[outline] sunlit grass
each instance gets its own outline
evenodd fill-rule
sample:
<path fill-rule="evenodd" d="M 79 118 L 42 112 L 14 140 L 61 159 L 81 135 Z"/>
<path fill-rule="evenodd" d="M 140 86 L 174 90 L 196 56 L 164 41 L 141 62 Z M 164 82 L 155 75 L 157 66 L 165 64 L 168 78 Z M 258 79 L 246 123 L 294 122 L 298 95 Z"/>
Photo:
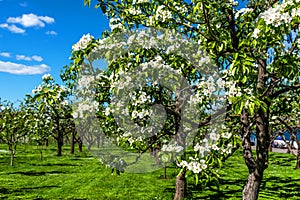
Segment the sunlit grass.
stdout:
<path fill-rule="evenodd" d="M 43 152 L 44 157 L 42 161 L 39 160 L 39 153 L 36 148 L 28 145 L 23 145 L 18 148 L 15 161 L 15 166 L 9 166 L 9 155 L 3 151 L 0 152 L 0 199 L 104 199 L 164 199 L 168 200 L 173 198 L 175 185 L 175 177 L 178 171 L 174 165 L 168 167 L 167 172 L 168 179 L 163 179 L 163 169 L 148 173 L 133 174 L 133 173 L 124 173 L 119 176 L 115 174 L 111 175 L 111 170 L 100 164 L 98 160 L 92 157 L 87 150 L 81 153 L 76 152 L 75 155 L 70 155 L 68 151 L 68 146 L 64 149 L 62 158 L 55 156 L 55 147 L 51 146 Z M 269 168 L 265 171 L 264 178 L 261 188 L 259 199 L 299 199 L 300 195 L 300 171 L 294 169 L 295 163 L 295 157 L 291 155 L 274 153 L 271 153 L 270 164 Z M 221 176 L 219 189 L 215 186 L 208 187 L 204 189 L 194 185 L 192 179 L 188 180 L 188 199 L 241 199 L 242 190 L 247 176 L 247 169 L 244 164 L 240 150 L 234 156 L 227 160 L 220 172 Z M 0 150 L 7 150 L 6 146 L 0 144 Z"/>

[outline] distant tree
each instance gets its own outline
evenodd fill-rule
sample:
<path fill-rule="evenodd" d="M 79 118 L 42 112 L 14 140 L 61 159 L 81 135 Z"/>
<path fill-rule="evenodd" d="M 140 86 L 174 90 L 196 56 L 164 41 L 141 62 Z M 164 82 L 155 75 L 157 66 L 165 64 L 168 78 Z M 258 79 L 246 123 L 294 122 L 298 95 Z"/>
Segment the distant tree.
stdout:
<path fill-rule="evenodd" d="M 27 138 L 25 137 L 28 133 L 27 125 L 28 121 L 28 114 L 22 102 L 19 107 L 15 107 L 14 104 L 8 101 L 3 101 L 5 102 L 0 102 L 0 136 L 1 140 L 8 145 L 8 149 L 10 152 L 11 157 L 10 164 L 12 167 L 14 164 L 14 160 L 17 149 L 17 145 L 22 141 Z"/>
<path fill-rule="evenodd" d="M 65 123 L 70 123 L 70 118 L 72 118 L 71 111 L 71 107 L 67 99 L 68 95 L 68 91 L 65 86 L 63 86 L 56 84 L 53 78 L 50 74 L 43 75 L 42 83 L 37 88 L 32 91 L 33 95 L 28 97 L 32 102 L 38 104 L 38 112 L 44 119 L 51 120 L 52 131 L 51 136 L 56 140 L 57 144 L 57 156 L 62 156 L 62 150 L 64 135 L 68 133 L 66 133 L 64 127 L 66 126 Z"/>

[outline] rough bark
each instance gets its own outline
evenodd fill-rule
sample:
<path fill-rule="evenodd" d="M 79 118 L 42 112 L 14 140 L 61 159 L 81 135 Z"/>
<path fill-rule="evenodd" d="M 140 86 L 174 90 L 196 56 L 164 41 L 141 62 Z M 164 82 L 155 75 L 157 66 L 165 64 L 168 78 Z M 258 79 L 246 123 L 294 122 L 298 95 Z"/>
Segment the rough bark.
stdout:
<path fill-rule="evenodd" d="M 176 112 L 175 119 L 176 122 L 175 127 L 176 133 L 175 137 L 177 144 L 184 148 L 185 150 L 185 143 L 186 135 L 184 134 L 182 125 L 181 120 L 181 109 L 184 103 L 184 97 L 181 96 L 180 91 L 177 91 L 176 94 L 177 98 L 176 103 L 175 114 Z M 186 186 L 187 186 L 186 182 L 185 173 L 186 173 L 185 168 L 176 178 L 176 183 L 174 200 L 183 200 L 186 194 Z M 184 154 L 183 157 L 185 156 Z"/>
<path fill-rule="evenodd" d="M 269 118 L 269 103 L 267 99 L 265 102 L 264 98 L 269 95 L 272 90 L 271 88 L 267 88 L 265 84 L 268 78 L 266 70 L 266 61 L 262 59 L 257 59 L 258 66 L 257 89 L 256 93 L 261 94 L 260 98 L 267 106 L 266 110 L 260 107 L 257 111 L 255 115 L 256 135 L 257 139 L 256 152 L 256 159 L 255 161 L 252 154 L 251 145 L 249 150 L 250 138 L 250 127 L 248 116 L 248 111 L 244 110 L 241 116 L 241 120 L 243 128 L 243 141 L 244 159 L 249 171 L 248 180 L 247 180 L 243 190 L 243 200 L 257 200 L 262 179 L 264 170 L 268 167 L 268 152 L 270 141 Z"/>
<path fill-rule="evenodd" d="M 175 193 L 174 200 L 183 200 L 185 198 L 186 190 L 186 180 L 185 175 L 186 171 L 184 169 L 176 178 L 176 188 Z"/>
<path fill-rule="evenodd" d="M 243 200 L 254 200 L 258 199 L 258 197 L 260 185 L 262 178 L 262 174 L 259 174 L 257 170 L 253 172 L 251 172 L 249 173 L 247 182 L 246 183 L 244 187 L 243 194 Z"/>

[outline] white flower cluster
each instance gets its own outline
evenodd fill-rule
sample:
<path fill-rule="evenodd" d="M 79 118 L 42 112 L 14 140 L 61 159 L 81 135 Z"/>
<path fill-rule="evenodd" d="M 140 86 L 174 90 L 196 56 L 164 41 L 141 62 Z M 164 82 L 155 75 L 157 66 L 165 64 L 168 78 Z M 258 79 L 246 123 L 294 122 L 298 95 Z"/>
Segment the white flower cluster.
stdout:
<path fill-rule="evenodd" d="M 179 167 L 186 168 L 196 174 L 198 174 L 203 170 L 207 169 L 208 166 L 207 165 L 205 161 L 206 160 L 200 159 L 202 160 L 195 159 L 191 157 L 190 158 L 191 162 L 188 163 L 187 161 L 183 160 L 179 165 Z"/>
<path fill-rule="evenodd" d="M 123 30 L 124 28 L 123 24 L 122 24 L 120 19 L 116 18 L 111 18 L 109 24 L 110 27 L 112 31 L 118 28 L 119 29 Z"/>
<path fill-rule="evenodd" d="M 251 8 L 243 8 L 239 10 L 235 13 L 235 18 L 237 18 L 242 15 L 246 14 L 253 11 L 253 9 Z"/>
<path fill-rule="evenodd" d="M 229 1 L 229 5 L 232 6 L 237 6 L 238 5 L 238 1 L 230 0 Z"/>
<path fill-rule="evenodd" d="M 89 89 L 91 89 L 88 87 L 90 87 L 92 82 L 94 81 L 94 77 L 90 75 L 84 75 L 80 77 L 78 81 L 78 84 L 79 88 L 84 89 L 84 88 Z"/>
<path fill-rule="evenodd" d="M 134 5 L 137 4 L 147 3 L 150 1 L 148 0 L 133 0 L 132 4 Z"/>
<path fill-rule="evenodd" d="M 151 110 L 149 113 L 149 110 L 143 109 L 141 111 L 133 110 L 131 114 L 131 115 L 133 118 L 137 118 L 144 119 L 142 118 L 147 117 L 151 115 L 152 114 Z"/>
<path fill-rule="evenodd" d="M 47 80 L 51 78 L 52 77 L 51 74 L 44 74 L 42 77 L 43 80 Z"/>
<path fill-rule="evenodd" d="M 95 113 L 98 109 L 99 103 L 95 101 L 90 101 L 92 102 L 80 102 L 75 106 L 77 106 L 76 109 L 73 110 L 72 114 L 74 118 L 81 118 L 86 117 L 85 114 L 88 114 L 87 118 L 90 114 L 91 113 Z"/>
<path fill-rule="evenodd" d="M 169 19 L 172 19 L 172 14 L 169 10 L 168 11 L 164 5 L 160 5 L 160 7 L 159 5 L 156 11 L 155 18 L 155 20 L 165 22 Z"/>
<path fill-rule="evenodd" d="M 260 32 L 261 31 L 257 28 L 255 28 L 252 35 L 253 38 L 257 39 Z"/>
<path fill-rule="evenodd" d="M 40 84 L 37 88 L 32 90 L 32 94 L 35 94 L 42 91 L 43 88 Z"/>
<path fill-rule="evenodd" d="M 187 9 L 186 5 L 179 3 L 174 1 L 173 4 L 173 5 L 177 11 L 183 14 L 186 13 L 188 13 L 188 7 Z M 201 6 L 202 8 L 202 3 Z"/>
<path fill-rule="evenodd" d="M 282 3 L 274 5 L 276 6 L 271 8 L 270 8 L 261 14 L 261 18 L 264 19 L 264 20 L 267 25 L 271 25 L 275 27 L 278 27 L 282 25 L 282 24 L 286 24 L 290 23 L 293 17 L 299 17 L 300 15 L 300 10 L 294 8 L 292 11 L 291 16 L 288 12 L 284 12 L 286 7 L 286 6 L 295 4 L 294 3 L 293 0 L 286 0 L 288 1 L 283 1 Z M 296 2 L 299 2 L 299 0 L 296 0 Z"/>
<path fill-rule="evenodd" d="M 151 101 L 151 96 L 147 95 L 147 93 L 143 91 L 139 91 L 137 94 L 135 91 L 129 94 L 129 95 L 132 100 L 132 105 L 134 106 L 138 106 L 136 105 L 141 104 L 150 103 Z"/>
<path fill-rule="evenodd" d="M 221 135 L 221 137 L 227 139 L 231 138 L 232 134 L 233 133 L 227 132 L 223 132 Z"/>
<path fill-rule="evenodd" d="M 161 149 L 161 151 L 169 153 L 178 153 L 184 150 L 184 148 L 176 143 L 170 143 L 168 144 L 164 144 Z"/>
<path fill-rule="evenodd" d="M 75 44 L 72 46 L 72 50 L 75 51 L 83 50 L 87 48 L 89 43 L 95 38 L 92 36 L 88 33 L 88 34 L 83 35 L 79 41 Z"/>
<path fill-rule="evenodd" d="M 142 13 L 141 10 L 138 10 L 134 8 L 130 8 L 126 10 L 132 15 L 138 15 Z"/>
<path fill-rule="evenodd" d="M 220 90 L 224 89 L 225 83 L 225 81 L 220 78 L 219 78 L 215 81 L 214 77 L 212 76 L 211 76 L 206 79 L 207 78 L 204 78 L 198 82 L 197 87 L 202 90 L 200 90 L 201 94 L 199 95 L 200 97 L 204 95 L 205 96 L 209 96 L 209 97 L 214 93 L 219 90 Z"/>
<path fill-rule="evenodd" d="M 227 90 L 226 95 L 229 99 L 229 103 L 231 103 L 230 101 L 230 97 L 240 97 L 242 95 L 241 90 L 242 89 L 238 87 L 236 83 L 237 82 L 231 81 L 229 81 L 225 83 L 225 87 L 228 88 L 228 92 Z"/>

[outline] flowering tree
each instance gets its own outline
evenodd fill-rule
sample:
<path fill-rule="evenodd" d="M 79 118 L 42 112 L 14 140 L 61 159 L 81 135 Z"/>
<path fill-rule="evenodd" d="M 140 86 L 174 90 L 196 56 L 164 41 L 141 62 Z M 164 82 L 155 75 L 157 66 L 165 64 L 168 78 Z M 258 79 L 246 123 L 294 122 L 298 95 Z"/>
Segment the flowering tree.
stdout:
<path fill-rule="evenodd" d="M 295 98 L 299 93 L 299 43 L 298 34 L 300 17 L 299 0 L 278 1 L 274 0 L 260 2 L 254 1 L 248 1 L 245 8 L 238 9 L 238 3 L 231 0 L 209 1 L 202 0 L 198 1 L 122 1 L 100 0 L 97 6 L 107 15 L 110 20 L 111 33 L 104 32 L 105 39 L 97 41 L 90 36 L 86 36 L 74 46 L 73 57 L 74 62 L 66 71 L 65 79 L 73 80 L 83 62 L 97 46 L 99 51 L 114 47 L 107 45 L 107 36 L 123 31 L 138 29 L 142 27 L 162 27 L 183 35 L 202 47 L 214 64 L 218 69 L 229 69 L 226 79 L 231 83 L 227 91 L 230 112 L 240 115 L 240 123 L 242 134 L 243 157 L 249 170 L 248 178 L 243 191 L 243 198 L 248 200 L 257 199 L 263 174 L 268 165 L 268 150 L 272 133 L 270 122 L 283 111 L 278 105 L 284 103 L 282 96 L 290 92 L 291 98 Z M 175 47 L 164 50 L 169 56 L 164 56 L 149 45 L 141 50 L 135 51 L 130 51 L 126 54 L 118 54 L 117 62 L 108 63 L 108 70 L 99 76 L 100 89 L 98 98 L 109 103 L 112 92 L 111 88 L 115 86 L 120 78 L 119 74 L 125 74 L 137 64 L 164 61 L 158 66 L 169 65 L 175 70 L 180 69 L 179 75 L 188 77 L 191 85 L 199 80 L 196 75 L 200 74 L 193 64 L 189 67 L 188 62 L 175 58 L 169 55 Z M 139 104 L 133 105 L 127 110 L 131 117 L 138 123 L 146 123 L 142 119 L 152 114 L 144 107 L 136 108 Z M 183 169 L 191 169 L 197 175 L 199 165 L 205 168 L 204 161 L 192 160 L 180 163 Z M 256 156 L 254 157 L 251 149 L 250 140 L 251 130 L 255 130 L 257 139 Z M 181 101 L 174 101 L 170 98 L 164 106 L 174 105 L 173 110 L 175 114 Z M 148 96 L 148 91 L 144 88 L 134 94 L 126 93 L 134 99 L 139 99 L 145 91 Z M 131 135 L 125 135 L 130 145 L 137 145 L 139 140 L 130 140 Z M 202 112 L 201 121 L 205 121 L 206 112 Z M 180 199 L 184 196 L 177 193 L 175 199 Z M 155 96 L 150 96 L 150 101 L 156 100 Z M 115 46 L 122 49 L 122 42 Z M 203 137 L 199 144 L 205 144 Z M 85 4 L 90 4 L 90 0 L 85 0 Z M 108 52 L 105 57 L 113 57 Z M 137 41 L 133 36 L 130 41 Z M 171 120 L 167 114 L 166 121 Z M 161 94 L 165 91 L 157 90 Z M 288 117 L 292 113 L 286 113 Z M 298 112 L 296 118 L 300 116 Z M 228 117 L 232 116 L 228 113 Z"/>
<path fill-rule="evenodd" d="M 78 98 L 77 108 L 73 116 L 79 118 L 84 118 L 83 122 L 85 125 L 92 110 L 96 110 L 96 114 L 103 132 L 119 146 L 134 148 L 139 154 L 136 160 L 145 152 L 154 148 L 162 148 L 161 156 L 165 152 L 172 153 L 172 158 L 168 160 L 161 157 L 164 163 L 172 161 L 176 161 L 181 170 L 176 180 L 176 191 L 175 200 L 184 198 L 186 187 L 185 175 L 191 175 L 195 177 L 196 181 L 204 185 L 209 182 L 217 179 L 216 167 L 231 153 L 233 145 L 229 143 L 234 140 L 233 135 L 219 122 L 224 123 L 224 107 L 222 103 L 225 99 L 224 88 L 229 88 L 232 82 L 225 83 L 222 77 L 218 77 L 214 69 L 207 71 L 208 57 L 193 45 L 187 45 L 188 41 L 179 36 L 168 31 L 162 31 L 150 30 L 137 33 L 128 32 L 109 36 L 101 40 L 95 40 L 91 35 L 84 35 L 77 44 L 73 46 L 72 63 L 70 67 L 66 67 L 62 77 L 74 90 L 73 83 L 77 83 L 74 93 Z M 91 65 L 95 58 L 105 58 L 108 62 L 108 70 L 99 70 Z M 122 163 L 129 163 L 114 159 L 109 161 L 110 166 L 117 167 L 117 171 L 123 171 Z M 192 156 L 186 156 L 182 151 L 190 147 L 194 151 Z M 185 57 L 187 52 L 201 57 L 191 57 L 189 62 Z M 93 137 L 94 132 L 90 133 L 83 138 Z M 80 125 L 78 130 L 83 127 Z"/>
<path fill-rule="evenodd" d="M 28 131 L 26 128 L 28 123 L 27 117 L 28 115 L 26 111 L 25 106 L 22 104 L 17 108 L 11 103 L 7 101 L 3 102 L 0 102 L 0 135 L 1 141 L 4 141 L 8 146 L 8 150 L 10 151 L 11 157 L 10 165 L 13 166 L 18 143 L 19 143 L 24 140 L 26 135 L 27 135 Z"/>
<path fill-rule="evenodd" d="M 57 142 L 57 155 L 60 156 L 62 155 L 63 137 L 66 132 L 64 129 L 69 122 L 70 118 L 72 118 L 71 113 L 71 107 L 70 107 L 67 99 L 68 91 L 65 86 L 61 86 L 55 83 L 53 77 L 49 74 L 45 74 L 42 78 L 42 83 L 37 88 L 32 90 L 33 96 L 28 95 L 28 99 L 33 103 L 38 103 L 38 113 L 43 114 L 42 118 L 52 121 L 52 125 L 53 127 L 53 131 L 51 135 L 54 137 Z M 38 133 L 41 134 L 41 132 Z"/>
<path fill-rule="evenodd" d="M 53 122 L 50 116 L 44 113 L 41 113 L 38 108 L 39 104 L 35 102 L 33 104 L 32 102 L 33 100 L 31 96 L 27 96 L 26 103 L 26 111 L 28 115 L 27 118 L 28 122 L 27 127 L 29 131 L 28 132 L 28 139 L 36 143 L 38 150 L 39 148 L 40 156 L 40 160 L 42 160 L 43 156 L 42 156 L 44 145 L 47 143 L 49 138 L 53 132 L 54 127 Z"/>
<path fill-rule="evenodd" d="M 296 169 L 300 169 L 300 156 L 299 152 L 300 148 L 299 134 L 300 126 L 299 115 L 300 111 L 298 107 L 300 98 L 299 92 L 294 95 L 295 91 L 290 91 L 282 96 L 281 94 L 279 98 L 271 109 L 272 117 L 270 124 L 273 134 L 273 138 L 275 138 L 280 135 L 281 135 L 283 139 L 286 143 L 288 150 L 287 152 L 292 154 L 296 156 L 297 160 L 296 165 Z M 287 141 L 284 133 L 288 132 L 290 137 L 289 141 Z M 292 152 L 292 148 L 296 148 L 296 153 Z M 270 145 L 272 145 L 272 141 L 271 143 Z"/>

